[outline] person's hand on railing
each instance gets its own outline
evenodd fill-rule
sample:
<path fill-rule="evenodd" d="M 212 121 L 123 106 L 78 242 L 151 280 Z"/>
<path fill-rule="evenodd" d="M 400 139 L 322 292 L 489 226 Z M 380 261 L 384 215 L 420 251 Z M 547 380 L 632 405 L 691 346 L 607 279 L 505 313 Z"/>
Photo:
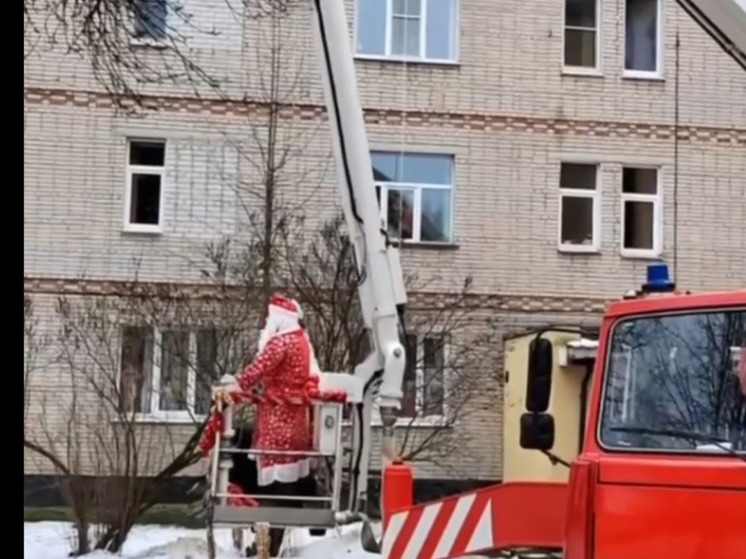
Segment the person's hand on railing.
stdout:
<path fill-rule="evenodd" d="M 238 393 L 237 387 L 233 386 L 223 386 L 219 387 L 213 388 L 212 395 L 213 402 L 217 403 L 220 402 L 224 406 L 231 405 L 235 403 L 235 399 L 234 395 Z"/>
<path fill-rule="evenodd" d="M 224 375 L 220 380 L 219 385 L 212 388 L 212 398 L 214 403 L 221 402 L 223 406 L 235 404 L 241 390 L 239 386 L 236 382 L 235 377 L 231 375 Z"/>

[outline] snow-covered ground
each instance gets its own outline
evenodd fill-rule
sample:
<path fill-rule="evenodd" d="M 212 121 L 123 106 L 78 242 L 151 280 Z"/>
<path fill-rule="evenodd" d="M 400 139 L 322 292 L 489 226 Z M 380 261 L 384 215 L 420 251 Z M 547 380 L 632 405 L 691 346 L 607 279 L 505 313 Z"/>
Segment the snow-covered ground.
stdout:
<path fill-rule="evenodd" d="M 203 559 L 207 557 L 204 531 L 166 526 L 144 525 L 135 527 L 126 542 L 121 555 L 122 559 Z M 360 543 L 360 526 L 355 525 L 328 532 L 326 537 L 313 538 L 304 530 L 296 530 L 289 533 L 283 546 L 283 556 L 301 559 L 380 559 L 380 556 L 369 554 L 362 550 Z M 24 529 L 24 558 L 29 559 L 67 559 L 74 536 L 70 524 L 58 522 L 26 522 Z M 231 530 L 216 530 L 215 535 L 219 559 L 234 559 L 240 556 L 232 549 Z M 112 559 L 112 555 L 104 553 L 91 553 L 88 559 Z"/>

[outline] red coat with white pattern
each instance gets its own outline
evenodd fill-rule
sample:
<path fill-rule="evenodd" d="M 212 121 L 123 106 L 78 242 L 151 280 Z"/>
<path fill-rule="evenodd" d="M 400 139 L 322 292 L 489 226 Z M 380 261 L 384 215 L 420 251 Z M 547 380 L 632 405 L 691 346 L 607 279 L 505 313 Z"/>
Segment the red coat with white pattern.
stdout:
<path fill-rule="evenodd" d="M 311 449 L 310 410 L 306 397 L 307 385 L 311 382 L 310 365 L 310 351 L 308 341 L 302 329 L 276 335 L 270 339 L 262 352 L 236 379 L 242 391 L 249 392 L 260 382 L 263 386 L 262 404 L 258 404 L 253 448 L 259 450 L 288 451 L 303 451 Z M 308 457 L 298 456 L 258 455 L 259 485 L 265 485 L 277 481 L 288 483 L 310 474 L 310 465 Z"/>

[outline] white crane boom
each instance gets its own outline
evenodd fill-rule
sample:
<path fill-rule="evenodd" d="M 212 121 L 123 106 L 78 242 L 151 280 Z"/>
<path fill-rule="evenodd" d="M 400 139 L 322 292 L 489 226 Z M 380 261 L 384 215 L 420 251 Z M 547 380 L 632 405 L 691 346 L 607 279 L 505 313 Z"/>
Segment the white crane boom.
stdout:
<path fill-rule="evenodd" d="M 698 25 L 720 45 L 722 49 L 734 59 L 742 67 L 746 71 L 746 1 L 742 0 L 676 0 L 682 9 L 689 14 Z"/>
<path fill-rule="evenodd" d="M 357 288 L 365 326 L 369 331 L 372 350 L 365 360 L 355 368 L 354 374 L 364 385 L 364 400 L 353 419 L 353 454 L 355 461 L 351 476 L 351 509 L 358 510 L 365 496 L 369 467 L 371 419 L 373 399 L 377 395 L 383 429 L 384 451 L 392 451 L 394 427 L 402 395 L 402 387 L 405 364 L 405 350 L 400 340 L 400 316 L 407 301 L 397 247 L 391 246 L 383 228 L 373 175 L 372 163 L 363 114 L 358 94 L 353 54 L 343 0 L 312 0 L 314 11 L 314 25 L 333 146 L 337 167 L 338 186 L 344 214 L 354 251 L 360 280 Z"/>

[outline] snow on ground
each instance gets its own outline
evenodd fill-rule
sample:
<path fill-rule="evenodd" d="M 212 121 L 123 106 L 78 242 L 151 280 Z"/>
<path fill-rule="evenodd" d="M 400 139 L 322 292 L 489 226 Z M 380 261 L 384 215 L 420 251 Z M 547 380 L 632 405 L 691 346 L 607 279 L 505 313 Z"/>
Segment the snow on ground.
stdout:
<path fill-rule="evenodd" d="M 206 549 L 205 532 L 201 530 L 152 525 L 141 525 L 134 528 L 127 540 L 121 555 L 121 559 L 207 559 Z M 363 551 L 360 544 L 360 525 L 353 525 L 336 530 L 330 530 L 325 537 L 311 537 L 306 530 L 295 530 L 286 536 L 283 556 L 299 559 L 380 559 L 380 557 Z M 67 559 L 74 533 L 70 524 L 59 522 L 26 522 L 24 528 L 24 558 L 29 559 Z M 219 559 L 235 559 L 240 556 L 233 549 L 230 529 L 217 529 L 215 533 Z M 87 555 L 88 559 L 114 559 L 111 554 L 98 552 Z"/>

